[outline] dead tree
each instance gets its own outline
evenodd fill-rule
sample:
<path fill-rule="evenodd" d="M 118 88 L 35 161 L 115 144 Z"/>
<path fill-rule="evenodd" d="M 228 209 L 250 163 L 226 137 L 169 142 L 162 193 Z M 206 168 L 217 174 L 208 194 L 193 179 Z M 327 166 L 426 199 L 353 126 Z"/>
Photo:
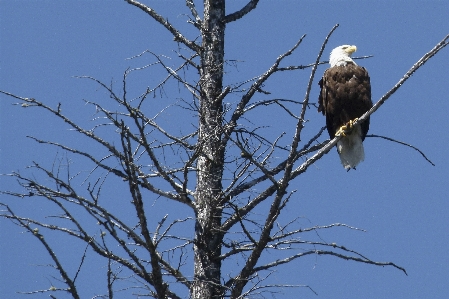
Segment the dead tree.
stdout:
<path fill-rule="evenodd" d="M 135 57 L 152 57 L 153 63 L 141 68 L 125 71 L 120 91 L 94 78 L 86 77 L 106 91 L 110 98 L 109 102 L 86 101 L 97 110 L 96 126 L 86 130 L 63 113 L 64 102 L 53 108 L 35 98 L 19 96 L 5 91 L 1 93 L 18 100 L 21 107 L 43 109 L 107 152 L 104 156 L 90 150 L 32 137 L 36 142 L 53 146 L 66 153 L 49 168 L 33 161 L 31 175 L 14 172 L 8 176 L 17 180 L 23 192 L 2 190 L 11 198 L 50 202 L 56 210 L 50 217 L 42 219 L 19 215 L 4 198 L 2 216 L 24 228 L 41 242 L 50 255 L 61 280 L 49 289 L 38 290 L 29 293 L 61 291 L 79 299 L 82 286 L 77 284 L 78 275 L 82 275 L 84 257 L 92 254 L 104 259 L 107 266 L 104 285 L 98 290 L 110 299 L 117 291 L 157 298 L 247 298 L 270 289 L 269 282 L 265 283 L 262 274 L 307 255 L 328 255 L 347 260 L 381 266 L 391 266 L 406 272 L 403 268 L 391 262 L 374 261 L 342 245 L 309 238 L 309 233 L 341 226 L 351 230 L 356 228 L 337 223 L 321 226 L 301 227 L 296 220 L 280 226 L 278 221 L 295 192 L 290 183 L 332 148 L 338 139 L 319 141 L 324 128 L 316 128 L 312 138 L 302 141 L 306 113 L 310 110 L 309 95 L 318 65 L 326 63 L 321 58 L 328 40 L 337 25 L 330 32 L 317 52 L 316 60 L 304 65 L 281 66 L 284 58 L 292 54 L 303 42 L 305 35 L 290 49 L 276 58 L 266 72 L 245 82 L 224 86 L 225 34 L 227 24 L 239 20 L 256 8 L 258 0 L 251 0 L 239 11 L 225 15 L 225 0 L 205 0 L 203 17 L 199 14 L 192 0 L 185 0 L 190 12 L 189 22 L 198 30 L 200 39 L 189 40 L 165 18 L 150 7 L 137 1 L 126 0 L 173 34 L 174 42 L 183 47 L 177 53 L 181 63 L 177 68 L 169 67 L 163 57 L 147 51 Z M 262 88 L 272 75 L 283 71 L 310 71 L 310 79 L 304 91 L 304 98 L 300 101 L 276 99 L 258 101 L 255 95 L 266 92 Z M 295 126 L 271 139 L 259 133 L 258 128 L 244 122 L 249 113 L 264 106 L 277 107 L 294 120 Z M 69 273 L 61 256 L 53 250 L 48 232 L 57 232 L 87 246 L 76 273 Z M 158 86 L 144 90 L 138 97 L 130 98 L 127 86 L 131 73 L 157 67 L 166 74 Z M 148 107 L 148 102 L 168 87 L 171 81 L 190 96 L 177 101 L 155 115 Z M 108 182 L 126 188 L 128 197 L 115 199 L 123 207 L 131 207 L 135 215 L 131 219 L 119 217 L 103 194 Z M 424 63 L 449 43 L 447 36 L 410 69 L 410 70 L 358 123 L 374 112 Z M 197 121 L 194 127 L 182 122 L 167 128 L 157 118 L 175 105 Z M 79 156 L 95 166 L 80 183 L 81 172 L 71 173 L 70 157 Z M 166 199 L 162 216 L 154 227 L 154 216 L 150 202 L 158 198 Z M 167 221 L 180 205 L 187 216 Z M 240 95 L 235 106 L 223 101 L 231 94 Z M 185 225 L 192 230 L 191 235 L 179 234 L 179 225 Z M 274 260 L 261 259 L 262 253 L 272 251 Z M 222 266 L 226 260 L 235 264 L 232 270 Z M 84 213 L 90 220 L 81 222 L 80 213 Z M 129 284 L 118 278 L 126 273 Z"/>

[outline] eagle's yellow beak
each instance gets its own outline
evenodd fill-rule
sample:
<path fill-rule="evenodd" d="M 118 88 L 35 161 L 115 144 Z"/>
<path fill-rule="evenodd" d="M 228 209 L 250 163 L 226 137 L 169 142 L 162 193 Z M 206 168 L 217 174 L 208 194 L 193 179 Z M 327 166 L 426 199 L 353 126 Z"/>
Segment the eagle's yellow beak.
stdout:
<path fill-rule="evenodd" d="M 357 47 L 354 45 L 348 47 L 344 50 L 349 54 L 351 54 L 357 50 Z"/>

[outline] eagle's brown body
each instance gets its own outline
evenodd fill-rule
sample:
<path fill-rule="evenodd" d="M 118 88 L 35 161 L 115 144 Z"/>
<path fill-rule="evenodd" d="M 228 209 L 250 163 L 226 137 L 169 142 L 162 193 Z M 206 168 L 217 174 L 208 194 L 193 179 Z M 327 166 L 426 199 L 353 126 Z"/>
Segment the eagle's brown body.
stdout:
<path fill-rule="evenodd" d="M 370 78 L 366 69 L 351 63 L 344 66 L 335 66 L 326 70 L 322 78 L 319 82 L 321 89 L 318 102 L 319 106 L 318 111 L 323 113 L 326 117 L 326 122 L 327 128 L 330 138 L 334 138 L 336 133 L 340 127 L 346 124 L 350 121 L 361 116 L 372 107 Z M 362 140 L 364 140 L 369 128 L 369 118 L 361 124 Z"/>

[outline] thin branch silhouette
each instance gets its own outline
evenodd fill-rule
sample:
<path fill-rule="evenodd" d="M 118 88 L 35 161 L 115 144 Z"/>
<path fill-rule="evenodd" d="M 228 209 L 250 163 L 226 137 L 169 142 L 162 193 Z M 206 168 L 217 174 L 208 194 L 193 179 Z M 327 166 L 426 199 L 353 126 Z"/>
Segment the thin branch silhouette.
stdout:
<path fill-rule="evenodd" d="M 384 139 L 407 146 L 417 151 L 422 155 L 425 160 L 429 162 L 432 166 L 436 166 L 435 165 L 421 150 L 414 146 L 404 142 L 388 137 L 379 135 L 371 134 L 370 134 L 365 137 L 375 137 Z"/>

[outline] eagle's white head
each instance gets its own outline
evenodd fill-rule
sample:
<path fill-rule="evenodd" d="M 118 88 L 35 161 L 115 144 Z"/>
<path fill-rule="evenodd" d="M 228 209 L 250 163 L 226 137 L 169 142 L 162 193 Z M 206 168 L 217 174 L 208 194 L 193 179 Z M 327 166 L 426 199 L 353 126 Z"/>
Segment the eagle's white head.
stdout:
<path fill-rule="evenodd" d="M 352 53 L 354 53 L 357 49 L 358 48 L 354 45 L 343 45 L 333 49 L 331 52 L 329 61 L 331 66 L 331 67 L 338 66 L 343 66 L 347 64 L 349 62 L 356 64 L 351 58 Z"/>

